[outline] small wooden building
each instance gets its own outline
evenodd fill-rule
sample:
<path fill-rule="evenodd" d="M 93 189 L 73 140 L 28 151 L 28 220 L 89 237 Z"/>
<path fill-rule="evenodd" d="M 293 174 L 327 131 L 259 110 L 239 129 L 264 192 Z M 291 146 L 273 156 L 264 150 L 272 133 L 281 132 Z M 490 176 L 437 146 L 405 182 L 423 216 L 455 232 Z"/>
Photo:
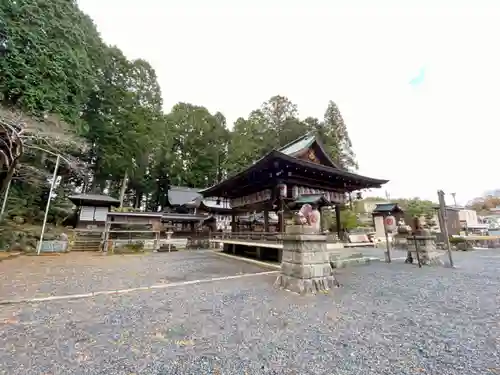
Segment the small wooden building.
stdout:
<path fill-rule="evenodd" d="M 95 229 L 100 227 L 104 228 L 107 218 L 108 213 L 112 207 L 117 207 L 121 204 L 119 200 L 107 195 L 99 194 L 79 194 L 77 195 L 69 196 L 68 198 L 77 208 L 77 212 L 78 218 L 76 228 L 83 229 Z"/>
<path fill-rule="evenodd" d="M 151 212 L 108 212 L 104 230 L 105 250 L 107 251 L 111 241 L 114 246 L 123 243 L 131 244 L 139 241 L 144 243 L 152 240 L 151 250 L 158 250 L 160 246 L 160 236 L 163 229 L 161 221 L 163 214 Z"/>
<path fill-rule="evenodd" d="M 401 219 L 405 219 L 404 212 L 400 206 L 396 203 L 380 203 L 382 204 L 377 204 L 375 208 L 372 213 L 373 220 L 373 224 L 375 228 L 375 238 L 385 238 L 384 218 L 388 216 L 394 216 L 397 224 Z M 406 223 L 411 224 L 412 223 Z"/>

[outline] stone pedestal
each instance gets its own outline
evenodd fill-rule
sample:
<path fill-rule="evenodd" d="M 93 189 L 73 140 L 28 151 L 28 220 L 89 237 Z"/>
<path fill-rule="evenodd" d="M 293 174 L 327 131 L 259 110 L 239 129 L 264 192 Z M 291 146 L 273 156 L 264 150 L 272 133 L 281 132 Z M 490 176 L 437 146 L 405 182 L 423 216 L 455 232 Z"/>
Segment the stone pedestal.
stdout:
<path fill-rule="evenodd" d="M 407 235 L 395 234 L 393 237 L 393 247 L 395 248 L 402 249 L 406 249 L 408 248 L 408 244 Z"/>
<path fill-rule="evenodd" d="M 275 286 L 294 292 L 301 294 L 315 294 L 315 293 L 328 290 L 337 284 L 332 272 L 328 257 L 326 235 L 316 234 L 313 228 L 309 226 L 295 225 L 291 225 L 286 227 L 286 233 L 282 236 L 283 246 L 281 272 L 276 281 Z"/>
<path fill-rule="evenodd" d="M 417 261 L 416 251 L 418 251 L 420 259 L 420 263 L 423 265 L 428 265 L 437 264 L 442 265 L 443 263 L 440 257 L 441 254 L 437 251 L 435 237 L 424 233 L 425 234 L 412 236 L 407 237 L 408 249 L 408 256 L 406 262 L 411 263 Z"/>

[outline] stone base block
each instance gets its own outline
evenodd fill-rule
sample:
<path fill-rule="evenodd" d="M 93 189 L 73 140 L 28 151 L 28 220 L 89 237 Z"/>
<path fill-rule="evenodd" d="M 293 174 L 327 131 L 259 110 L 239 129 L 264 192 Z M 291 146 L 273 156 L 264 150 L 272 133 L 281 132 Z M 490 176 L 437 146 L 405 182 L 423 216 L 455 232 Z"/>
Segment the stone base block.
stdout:
<path fill-rule="evenodd" d="M 422 265 L 439 265 L 441 266 L 445 264 L 441 258 L 442 253 L 434 251 L 419 251 L 420 263 Z M 409 263 L 413 264 L 418 262 L 417 260 L 416 251 L 409 251 L 405 263 Z"/>
<path fill-rule="evenodd" d="M 320 277 L 317 278 L 305 279 L 298 278 L 291 276 L 280 274 L 277 278 L 274 285 L 275 287 L 280 288 L 303 295 L 314 294 L 321 292 L 326 292 L 334 287 L 339 285 L 337 281 L 333 275 Z"/>
<path fill-rule="evenodd" d="M 311 279 L 324 277 L 330 275 L 331 269 L 329 263 L 307 264 L 297 264 L 285 262 L 282 262 L 281 267 L 281 273 L 292 277 L 304 279 Z"/>

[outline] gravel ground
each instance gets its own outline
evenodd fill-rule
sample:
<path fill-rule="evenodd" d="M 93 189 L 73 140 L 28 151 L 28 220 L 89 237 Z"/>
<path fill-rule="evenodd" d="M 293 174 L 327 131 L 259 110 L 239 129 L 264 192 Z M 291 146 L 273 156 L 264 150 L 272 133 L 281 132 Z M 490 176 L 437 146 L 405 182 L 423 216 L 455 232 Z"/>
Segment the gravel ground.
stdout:
<path fill-rule="evenodd" d="M 456 253 L 457 269 L 419 267 L 395 263 L 390 265 L 380 263 L 338 271 L 338 277 L 343 286 L 329 293 L 311 297 L 303 297 L 272 288 L 275 276 L 258 276 L 150 291 L 141 291 L 118 296 L 102 296 L 87 299 L 41 303 L 37 305 L 15 305 L 1 310 L 4 323 L 0 330 L 0 373 L 11 374 L 197 374 L 365 374 L 369 375 L 390 374 L 483 375 L 500 373 L 499 343 L 500 331 L 498 306 L 500 285 L 500 252 Z"/>
<path fill-rule="evenodd" d="M 169 253 L 149 253 L 137 255 L 113 255 L 105 256 L 98 253 L 90 253 L 76 252 L 59 256 L 26 256 L 6 261 L 0 263 L 0 300 L 39 297 L 45 297 L 53 295 L 61 295 L 149 286 L 155 284 L 235 275 L 243 273 L 254 273 L 263 271 L 260 267 L 249 264 L 228 259 L 221 259 L 206 251 L 181 251 Z"/>

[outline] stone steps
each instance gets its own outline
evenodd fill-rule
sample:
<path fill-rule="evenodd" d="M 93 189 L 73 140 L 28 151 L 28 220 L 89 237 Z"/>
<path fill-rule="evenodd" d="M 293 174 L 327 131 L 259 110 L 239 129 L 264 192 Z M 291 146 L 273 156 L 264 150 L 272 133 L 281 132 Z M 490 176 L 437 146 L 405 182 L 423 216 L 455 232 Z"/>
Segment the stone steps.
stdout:
<path fill-rule="evenodd" d="M 334 266 L 334 268 L 343 268 L 347 267 L 360 265 L 364 265 L 368 264 L 372 262 L 376 262 L 380 261 L 380 258 L 374 257 L 365 256 L 361 253 L 332 252 L 330 255 L 330 261 Z"/>

